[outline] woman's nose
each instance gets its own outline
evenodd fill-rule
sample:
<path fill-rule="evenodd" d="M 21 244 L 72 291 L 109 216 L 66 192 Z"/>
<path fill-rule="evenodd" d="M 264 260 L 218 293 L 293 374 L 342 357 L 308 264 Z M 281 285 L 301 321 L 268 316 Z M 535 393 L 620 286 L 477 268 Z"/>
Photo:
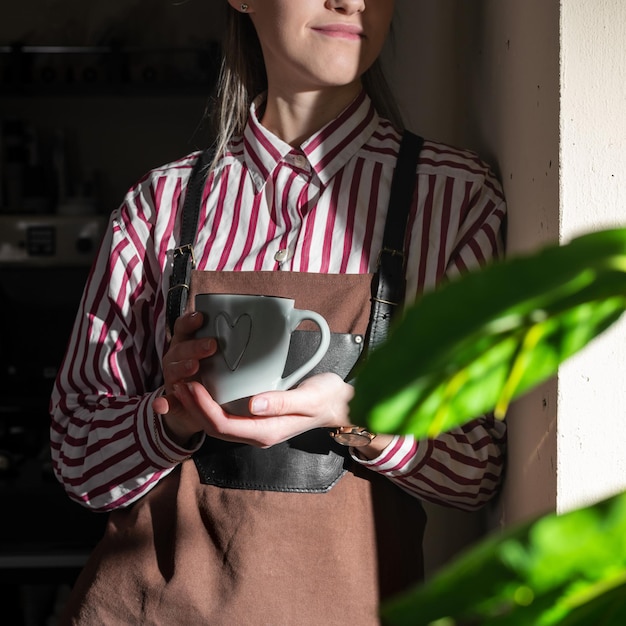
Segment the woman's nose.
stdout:
<path fill-rule="evenodd" d="M 329 9 L 345 14 L 350 15 L 355 13 L 362 12 L 365 8 L 365 0 L 327 0 L 326 4 Z"/>

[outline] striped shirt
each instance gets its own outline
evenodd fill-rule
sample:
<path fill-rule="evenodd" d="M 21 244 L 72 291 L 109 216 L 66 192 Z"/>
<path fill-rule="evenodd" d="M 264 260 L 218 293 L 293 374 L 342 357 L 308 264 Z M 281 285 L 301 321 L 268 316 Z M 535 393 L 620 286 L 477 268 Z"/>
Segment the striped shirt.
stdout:
<path fill-rule="evenodd" d="M 65 359 L 58 376 L 51 400 L 51 441 L 54 470 L 72 499 L 101 512 L 127 506 L 151 489 L 191 452 L 170 441 L 150 408 L 162 385 L 161 361 L 168 346 L 164 311 L 174 249 L 178 246 L 181 207 L 192 166 L 199 155 L 195 153 L 149 173 L 130 190 L 120 207 L 114 211 L 85 289 Z M 340 115 L 295 150 L 259 124 L 254 103 L 244 135 L 236 137 L 209 176 L 201 206 L 195 252 L 197 269 L 354 273 L 374 272 L 381 241 L 400 137 L 388 121 L 380 118 L 364 92 Z M 486 166 L 474 154 L 426 140 L 418 165 L 415 192 L 408 226 L 407 295 L 409 302 L 444 279 L 481 265 L 501 251 L 500 228 L 506 210 L 500 186 Z M 399 436 L 373 461 L 356 460 L 419 498 L 467 509 L 478 508 L 495 493 L 501 473 L 505 426 L 485 416 L 434 440 L 416 441 L 412 436 Z M 274 260 L 280 249 L 283 262 Z"/>

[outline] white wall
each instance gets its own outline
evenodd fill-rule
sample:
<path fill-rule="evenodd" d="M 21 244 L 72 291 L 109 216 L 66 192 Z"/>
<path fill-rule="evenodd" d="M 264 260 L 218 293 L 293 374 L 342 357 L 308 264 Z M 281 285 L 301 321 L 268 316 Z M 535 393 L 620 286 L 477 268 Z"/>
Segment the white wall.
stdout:
<path fill-rule="evenodd" d="M 474 17 L 467 75 L 467 90 L 471 95 L 473 105 L 468 116 L 477 147 L 482 147 L 497 162 L 509 208 L 508 255 L 523 253 L 559 239 L 559 4 L 557 0 L 482 0 L 470 4 L 469 11 Z M 509 454 L 506 481 L 497 516 L 499 524 L 511 524 L 555 509 L 557 497 L 557 380 L 553 379 L 514 404 L 509 413 Z"/>
<path fill-rule="evenodd" d="M 393 84 L 399 93 L 409 126 L 430 137 L 473 147 L 494 166 L 502 179 L 509 206 L 508 249 L 510 255 L 530 251 L 548 242 L 565 241 L 576 233 L 626 221 L 626 4 L 621 0 L 601 0 L 591 3 L 580 0 L 478 0 L 471 2 L 444 0 L 437 2 L 399 0 L 400 19 L 396 29 L 396 64 L 391 64 Z M 564 511 L 626 488 L 626 455 L 622 452 L 626 433 L 626 385 L 622 382 L 626 363 L 625 321 L 562 367 L 557 377 L 514 404 L 509 414 L 509 459 L 505 487 L 495 515 L 495 524 L 512 524 L 551 510 Z M 428 556 L 431 568 L 450 557 L 451 551 L 441 544 L 458 527 L 469 541 L 481 520 L 471 519 L 470 529 L 459 515 L 435 509 L 429 536 Z"/>
<path fill-rule="evenodd" d="M 472 4 L 478 46 L 471 57 L 478 61 L 479 72 L 471 76 L 470 90 L 475 99 L 490 101 L 492 105 L 473 107 L 479 122 L 476 144 L 497 160 L 509 205 L 509 254 L 530 250 L 548 241 L 567 241 L 575 234 L 617 224 L 626 225 L 626 50 L 626 4 L 621 0 L 604 0 L 591 3 L 580 0 L 485 0 Z M 500 523 L 513 523 L 550 510 L 563 512 L 626 489 L 626 456 L 622 450 L 626 432 L 626 388 L 622 380 L 626 358 L 626 321 L 590 345 L 585 351 L 562 366 L 557 377 L 515 404 L 509 415 L 510 433 L 510 454 L 507 479 L 501 503 Z"/>
<path fill-rule="evenodd" d="M 475 148 L 500 173 L 509 205 L 508 250 L 510 256 L 532 250 L 549 242 L 565 242 L 578 233 L 618 224 L 626 227 L 626 4 L 621 0 L 491 0 L 427 2 L 400 0 L 401 19 L 396 50 L 404 59 L 390 68 L 410 127 L 425 135 Z M 509 459 L 504 490 L 491 522 L 502 525 L 513 524 L 549 511 L 566 511 L 626 489 L 626 384 L 626 319 L 560 368 L 559 375 L 514 404 L 509 413 Z M 469 533 L 463 517 L 435 510 L 434 527 L 429 528 L 428 564 L 432 569 L 452 555 L 441 542 L 458 528 L 470 539 L 478 523 L 474 518 Z"/>
<path fill-rule="evenodd" d="M 564 241 L 579 232 L 615 225 L 626 226 L 626 5 L 623 0 L 568 0 L 561 3 L 561 237 Z M 559 376 L 558 466 L 557 509 L 564 512 L 626 489 L 626 383 L 626 319 L 562 367 Z"/>

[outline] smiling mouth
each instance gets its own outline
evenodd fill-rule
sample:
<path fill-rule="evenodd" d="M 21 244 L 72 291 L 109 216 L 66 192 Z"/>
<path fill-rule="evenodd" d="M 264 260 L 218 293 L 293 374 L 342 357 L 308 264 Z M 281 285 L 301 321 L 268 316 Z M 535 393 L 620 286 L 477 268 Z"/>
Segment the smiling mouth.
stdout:
<path fill-rule="evenodd" d="M 365 37 L 363 32 L 360 28 L 347 25 L 334 25 L 330 26 L 313 28 L 313 30 L 326 36 L 336 38 L 354 41 L 359 41 Z"/>

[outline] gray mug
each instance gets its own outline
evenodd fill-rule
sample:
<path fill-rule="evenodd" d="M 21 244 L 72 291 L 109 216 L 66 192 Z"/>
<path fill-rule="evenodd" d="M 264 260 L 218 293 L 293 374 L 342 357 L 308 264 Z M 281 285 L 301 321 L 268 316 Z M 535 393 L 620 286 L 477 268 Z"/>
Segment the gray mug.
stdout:
<path fill-rule="evenodd" d="M 203 326 L 196 332 L 196 337 L 215 337 L 218 344 L 217 354 L 200 361 L 200 379 L 215 401 L 222 405 L 227 412 L 240 415 L 248 415 L 248 399 L 256 394 L 272 390 L 286 390 L 293 386 L 319 363 L 327 351 L 330 343 L 330 330 L 324 317 L 313 311 L 296 309 L 294 300 L 280 297 L 256 295 L 222 294 L 198 294 L 195 298 L 195 310 L 202 313 L 204 317 Z M 313 321 L 321 331 L 320 343 L 314 354 L 287 376 L 283 377 L 291 335 L 303 320 Z"/>

